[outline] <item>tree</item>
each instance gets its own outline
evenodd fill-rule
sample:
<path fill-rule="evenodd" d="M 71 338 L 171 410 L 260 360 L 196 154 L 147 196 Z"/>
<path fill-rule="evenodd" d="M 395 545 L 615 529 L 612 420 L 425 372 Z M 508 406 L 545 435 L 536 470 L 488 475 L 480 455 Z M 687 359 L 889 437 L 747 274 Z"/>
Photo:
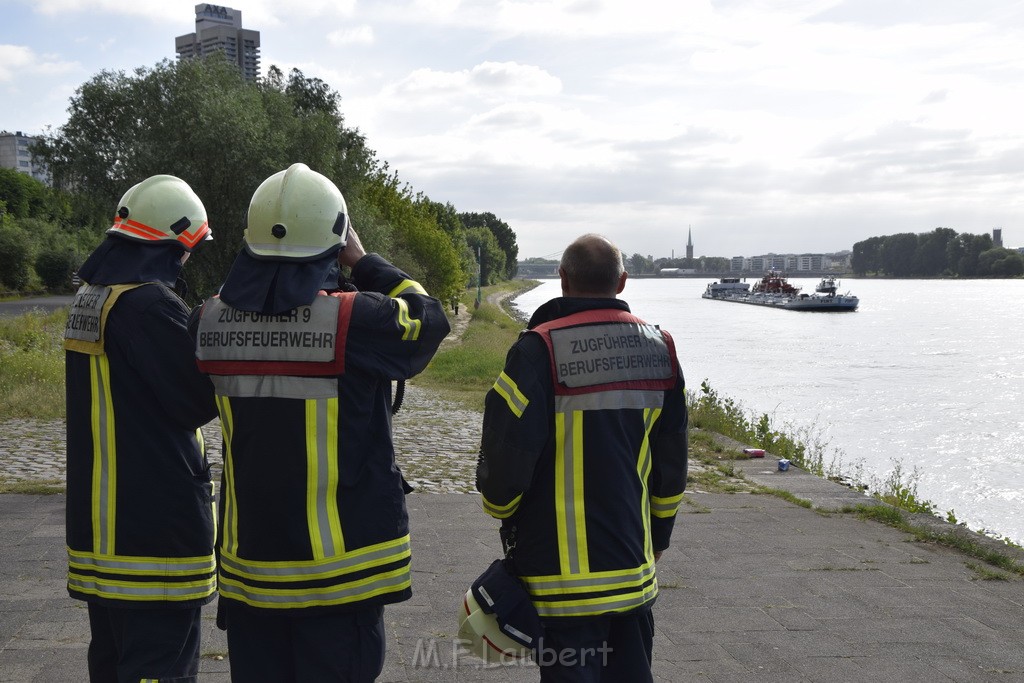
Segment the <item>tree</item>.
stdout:
<path fill-rule="evenodd" d="M 918 242 L 917 234 L 910 233 L 902 233 L 896 235 L 892 235 L 885 238 L 879 253 L 882 269 L 887 274 L 894 277 L 907 277 L 913 274 L 913 264 Z"/>
<path fill-rule="evenodd" d="M 980 254 L 992 248 L 992 240 L 989 234 L 976 235 L 964 233 L 957 236 L 956 245 L 952 250 L 959 256 L 955 271 L 962 277 L 972 277 L 983 275 L 979 268 L 979 260 Z"/>
<path fill-rule="evenodd" d="M 880 272 L 882 268 L 880 256 L 885 237 L 872 237 L 866 240 L 855 243 L 853 247 L 853 252 L 851 258 L 851 266 L 855 274 L 860 275 L 864 275 L 870 272 Z"/>
<path fill-rule="evenodd" d="M 957 234 L 954 230 L 947 228 L 936 228 L 933 232 L 923 234 L 919 236 L 917 249 L 915 254 L 913 270 L 915 275 L 927 277 L 938 276 L 951 271 L 948 267 L 947 255 L 949 242 L 956 238 Z"/>
<path fill-rule="evenodd" d="M 467 229 L 467 241 L 474 254 L 479 254 L 480 282 L 484 286 L 496 283 L 502 279 L 505 271 L 505 254 L 493 233 L 486 226 Z"/>
<path fill-rule="evenodd" d="M 267 177 L 299 160 L 336 181 L 347 198 L 359 192 L 359 173 L 374 162 L 359 133 L 345 129 L 339 112 L 330 108 L 339 101 L 316 79 L 308 80 L 294 70 L 284 90 L 245 82 L 236 68 L 221 58 L 160 63 L 150 69 L 141 68 L 132 73 L 103 71 L 81 86 L 72 99 L 67 123 L 40 143 L 39 150 L 58 187 L 76 190 L 91 207 L 95 230 L 104 230 L 120 196 L 134 184 L 153 174 L 172 174 L 191 184 L 206 206 L 215 241 L 203 247 L 189 265 L 188 276 L 198 296 L 210 295 L 224 278 L 240 247 L 248 201 L 256 187 Z"/>
<path fill-rule="evenodd" d="M 989 275 L 993 277 L 1016 277 L 1024 274 L 1024 257 L 1019 253 L 1013 250 L 998 247 L 981 252 L 978 257 L 978 275 Z"/>
<path fill-rule="evenodd" d="M 515 234 L 508 224 L 497 218 L 493 213 L 488 212 L 484 213 L 463 213 L 458 216 L 467 228 L 486 227 L 494 236 L 500 249 L 504 252 L 504 265 L 502 271 L 497 271 L 501 279 L 510 279 L 515 276 L 518 258 L 518 248 Z"/>

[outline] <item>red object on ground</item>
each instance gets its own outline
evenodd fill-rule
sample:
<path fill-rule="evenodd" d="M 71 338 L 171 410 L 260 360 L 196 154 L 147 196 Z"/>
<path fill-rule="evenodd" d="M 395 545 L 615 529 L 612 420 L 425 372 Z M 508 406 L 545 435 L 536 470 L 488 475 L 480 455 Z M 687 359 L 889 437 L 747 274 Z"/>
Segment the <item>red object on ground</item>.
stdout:
<path fill-rule="evenodd" d="M 752 458 L 763 458 L 765 455 L 765 450 L 756 448 L 744 448 L 742 452 Z"/>

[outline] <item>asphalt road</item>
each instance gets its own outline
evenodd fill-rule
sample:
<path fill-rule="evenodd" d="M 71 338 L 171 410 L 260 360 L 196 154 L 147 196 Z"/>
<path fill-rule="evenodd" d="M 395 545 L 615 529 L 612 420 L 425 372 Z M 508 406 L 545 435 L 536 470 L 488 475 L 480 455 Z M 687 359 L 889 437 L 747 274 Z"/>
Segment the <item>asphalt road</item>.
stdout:
<path fill-rule="evenodd" d="M 62 295 L 30 297 L 6 301 L 0 301 L 0 316 L 17 316 L 34 309 L 50 311 L 69 306 L 74 298 L 74 294 Z"/>

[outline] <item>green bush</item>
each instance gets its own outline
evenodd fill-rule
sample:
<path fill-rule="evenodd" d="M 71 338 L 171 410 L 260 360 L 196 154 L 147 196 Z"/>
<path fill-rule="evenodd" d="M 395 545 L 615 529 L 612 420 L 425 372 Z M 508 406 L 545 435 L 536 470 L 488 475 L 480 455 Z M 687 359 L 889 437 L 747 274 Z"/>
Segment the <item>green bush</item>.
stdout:
<path fill-rule="evenodd" d="M 74 250 L 65 247 L 49 250 L 42 250 L 35 259 L 35 269 L 44 286 L 50 291 L 64 291 L 70 289 L 72 275 L 78 264 L 78 258 Z"/>
<path fill-rule="evenodd" d="M 0 286 L 13 291 L 19 291 L 27 287 L 31 280 L 33 273 L 31 268 L 32 258 L 32 243 L 26 234 L 14 225 L 0 225 Z"/>

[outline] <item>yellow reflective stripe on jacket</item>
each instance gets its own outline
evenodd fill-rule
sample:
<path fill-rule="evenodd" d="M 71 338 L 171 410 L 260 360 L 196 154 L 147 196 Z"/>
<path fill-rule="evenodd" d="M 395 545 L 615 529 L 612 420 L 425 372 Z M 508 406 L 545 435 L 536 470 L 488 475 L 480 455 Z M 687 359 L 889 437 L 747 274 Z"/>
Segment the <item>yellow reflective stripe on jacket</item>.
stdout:
<path fill-rule="evenodd" d="M 567 617 L 590 616 L 613 612 L 622 612 L 634 609 L 648 603 L 656 597 L 658 591 L 656 580 L 652 579 L 651 583 L 641 590 L 628 593 L 621 593 L 587 599 L 564 601 L 552 601 L 534 600 L 533 603 L 540 617 Z"/>
<path fill-rule="evenodd" d="M 417 282 L 411 279 L 407 279 L 400 282 L 388 295 L 390 298 L 396 298 L 404 294 L 414 293 L 416 294 L 427 295 L 426 290 Z"/>
<path fill-rule="evenodd" d="M 651 432 L 661 413 L 661 408 L 657 409 L 645 409 L 643 413 L 644 423 L 644 435 L 641 443 L 637 466 L 638 476 L 642 486 L 640 505 L 641 505 L 641 517 L 644 528 L 644 549 L 645 557 L 650 561 L 653 557 L 652 539 L 650 526 L 651 504 L 649 493 L 648 482 L 652 466 Z"/>
<path fill-rule="evenodd" d="M 68 547 L 69 566 L 75 569 L 100 571 L 122 575 L 171 576 L 212 573 L 216 568 L 214 555 L 193 557 L 146 557 L 107 555 L 77 551 Z"/>
<path fill-rule="evenodd" d="M 667 497 L 661 497 L 651 496 L 651 511 L 654 516 L 661 518 L 667 518 L 672 517 L 676 514 L 683 497 L 682 493 L 675 496 Z"/>
<path fill-rule="evenodd" d="M 384 594 L 404 591 L 411 586 L 409 564 L 391 571 L 375 575 L 353 582 L 318 588 L 305 587 L 295 588 L 266 588 L 247 585 L 241 582 L 222 575 L 219 584 L 222 597 L 238 600 L 253 607 L 284 609 L 338 605 L 368 600 Z"/>
<path fill-rule="evenodd" d="M 337 556 L 345 552 L 338 506 L 337 493 L 339 477 L 338 464 L 338 398 L 306 400 L 306 438 L 307 476 L 306 493 L 307 521 L 314 558 L 319 559 Z"/>
<path fill-rule="evenodd" d="M 555 506 L 560 570 L 562 574 L 589 573 L 589 561 L 587 545 L 585 504 L 583 486 L 583 415 L 582 410 L 555 414 L 556 445 L 555 460 Z"/>
<path fill-rule="evenodd" d="M 313 560 L 269 561 L 248 560 L 229 553 L 221 553 L 221 570 L 245 579 L 264 582 L 295 582 L 328 579 L 411 559 L 410 536 L 406 535 L 396 539 L 351 551 L 341 555 Z"/>
<path fill-rule="evenodd" d="M 502 371 L 493 386 L 493 388 L 498 394 L 504 398 L 510 409 L 517 418 L 520 418 L 528 405 L 529 401 L 521 392 L 512 378 Z"/>
<path fill-rule="evenodd" d="M 83 575 L 68 571 L 68 588 L 73 591 L 110 599 L 140 601 L 186 601 L 203 599 L 213 594 L 216 589 L 216 575 L 199 580 L 186 582 L 129 581 L 109 579 L 90 575 Z"/>
<path fill-rule="evenodd" d="M 530 595 L 539 598 L 550 595 L 574 594 L 590 592 L 594 593 L 627 588 L 640 589 L 655 577 L 655 566 L 652 561 L 640 567 L 628 569 L 596 572 L 571 576 L 558 575 L 544 576 L 520 576 Z"/>
<path fill-rule="evenodd" d="M 504 519 L 515 513 L 522 498 L 523 493 L 514 497 L 507 505 L 498 505 L 487 500 L 485 496 L 481 496 L 483 508 L 487 513 L 493 517 L 500 519 Z"/>
<path fill-rule="evenodd" d="M 69 568 L 67 586 L 72 592 L 118 600 L 143 601 L 189 601 L 207 598 L 216 590 L 216 563 L 214 555 L 191 557 L 165 557 L 102 555 L 95 553 L 77 551 L 67 547 Z M 178 578 L 191 580 L 153 580 Z"/>
<path fill-rule="evenodd" d="M 93 550 L 101 554 L 111 554 L 115 547 L 116 500 L 116 447 L 114 410 L 110 384 L 110 370 L 108 356 L 103 355 L 90 356 L 91 428 L 93 445 L 92 496 L 91 512 L 92 516 Z"/>
<path fill-rule="evenodd" d="M 224 486 L 222 491 L 223 501 L 223 535 L 220 543 L 222 552 L 238 552 L 238 516 L 234 469 L 233 436 L 234 430 L 233 415 L 228 397 L 216 395 L 216 402 L 218 409 L 224 447 L 224 459 L 223 464 Z"/>
<path fill-rule="evenodd" d="M 414 341 L 418 339 L 421 326 L 421 321 L 411 317 L 408 302 L 403 299 L 398 298 L 394 300 L 398 307 L 398 323 L 404 330 L 402 338 L 403 341 Z"/>

